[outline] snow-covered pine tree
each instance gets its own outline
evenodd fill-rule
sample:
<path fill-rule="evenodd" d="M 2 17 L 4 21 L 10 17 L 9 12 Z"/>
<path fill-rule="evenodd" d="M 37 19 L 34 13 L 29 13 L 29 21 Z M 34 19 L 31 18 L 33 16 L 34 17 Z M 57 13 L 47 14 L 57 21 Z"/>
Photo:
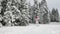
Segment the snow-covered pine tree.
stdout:
<path fill-rule="evenodd" d="M 56 22 L 60 21 L 59 20 L 59 16 L 58 9 L 53 8 L 52 10 L 51 17 L 51 21 Z"/>
<path fill-rule="evenodd" d="M 33 11 L 32 7 L 33 8 L 30 3 L 29 1 L 28 5 L 29 13 L 29 23 L 32 23 L 32 18 L 33 16 L 32 17 L 33 12 L 32 9 Z"/>
<path fill-rule="evenodd" d="M 5 10 L 6 12 L 6 6 L 7 8 L 6 3 L 7 5 L 7 0 L 2 0 L 1 5 L 2 6 L 1 13 L 3 17 Z"/>
<path fill-rule="evenodd" d="M 50 14 L 50 18 L 52 23 L 54 20 L 54 15 L 55 9 L 53 8 L 51 13 Z"/>
<path fill-rule="evenodd" d="M 39 11 L 40 13 L 39 9 L 39 5 L 37 0 L 34 0 L 34 3 L 33 8 L 34 6 L 33 15 L 34 13 L 33 17 L 33 21 L 35 24 L 36 17 L 39 16 Z"/>
<path fill-rule="evenodd" d="M 21 2 L 20 1 L 21 5 L 20 3 L 20 9 L 22 16 L 21 15 L 22 19 L 21 22 L 22 20 L 22 25 L 26 24 L 25 25 L 29 24 L 29 10 L 28 12 L 29 8 L 28 10 L 28 4 L 27 6 L 26 0 L 20 0 Z M 23 24 L 23 23 L 24 23 L 25 24 Z"/>
<path fill-rule="evenodd" d="M 10 23 L 10 27 L 12 24 L 16 25 L 14 24 L 16 23 L 12 23 L 17 19 L 21 18 L 21 13 L 19 9 L 18 11 L 18 9 L 15 5 L 15 1 L 10 1 L 8 0 L 7 5 L 6 12 L 4 12 L 4 17 L 3 15 L 4 19 L 4 21 L 8 27 Z M 20 19 L 20 20 L 21 20 L 22 19 Z M 6 21 L 5 22 L 5 20 L 6 20 Z M 17 23 L 17 25 L 18 25 L 18 24 Z"/>
<path fill-rule="evenodd" d="M 40 9 L 42 17 L 42 18 L 41 22 L 44 23 L 48 23 L 49 21 L 48 13 L 48 9 L 46 0 L 42 0 L 40 5 Z M 40 19 L 41 19 L 41 18 L 40 17 Z"/>
<path fill-rule="evenodd" d="M 55 14 L 56 18 L 56 21 L 59 22 L 59 13 L 57 8 L 56 10 L 56 16 Z"/>
<path fill-rule="evenodd" d="M 8 3 L 7 3 L 7 14 L 8 12 L 11 12 L 11 20 L 12 20 L 12 22 L 14 22 L 15 25 L 26 25 L 29 24 L 29 9 L 28 9 L 28 5 L 27 5 L 26 0 L 21 0 L 19 2 L 16 3 L 14 0 L 13 1 L 8 1 Z M 8 5 L 9 3 L 10 5 Z M 17 0 L 18 1 L 18 0 Z M 6 12 L 5 12 L 6 13 Z M 7 16 L 7 15 L 6 16 Z M 8 15 L 9 16 L 9 15 Z M 8 18 L 7 19 L 8 19 Z M 15 21 L 15 22 L 14 21 Z"/>

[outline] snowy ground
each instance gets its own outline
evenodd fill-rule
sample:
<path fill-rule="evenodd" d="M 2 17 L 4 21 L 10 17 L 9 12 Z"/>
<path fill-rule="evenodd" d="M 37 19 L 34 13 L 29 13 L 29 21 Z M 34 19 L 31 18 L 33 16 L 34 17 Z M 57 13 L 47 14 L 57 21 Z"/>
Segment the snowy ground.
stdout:
<path fill-rule="evenodd" d="M 52 24 L 31 24 L 28 26 L 20 26 L 8 27 L 1 27 L 0 30 L 0 34 L 60 34 L 60 24 L 57 24 L 59 25 L 52 23 L 54 24 L 50 23 Z"/>

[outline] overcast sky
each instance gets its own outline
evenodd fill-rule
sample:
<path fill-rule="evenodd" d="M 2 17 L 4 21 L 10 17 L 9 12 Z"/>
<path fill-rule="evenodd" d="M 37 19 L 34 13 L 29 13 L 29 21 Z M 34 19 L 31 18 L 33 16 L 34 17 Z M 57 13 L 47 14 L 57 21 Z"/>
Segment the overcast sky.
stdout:
<path fill-rule="evenodd" d="M 60 15 L 60 0 L 47 0 L 47 4 L 50 10 L 53 8 L 57 8 L 59 12 Z"/>
<path fill-rule="evenodd" d="M 50 11 L 52 8 L 57 8 L 59 11 L 59 15 L 60 13 L 60 0 L 45 0 L 47 1 L 47 5 L 48 5 Z M 28 0 L 26 1 L 30 1 L 30 2 L 33 6 L 33 3 L 34 5 L 33 0 Z M 37 0 L 40 1 L 42 0 Z"/>
<path fill-rule="evenodd" d="M 59 11 L 59 15 L 60 13 L 60 0 L 47 0 L 47 4 L 50 10 L 53 8 L 57 8 Z"/>

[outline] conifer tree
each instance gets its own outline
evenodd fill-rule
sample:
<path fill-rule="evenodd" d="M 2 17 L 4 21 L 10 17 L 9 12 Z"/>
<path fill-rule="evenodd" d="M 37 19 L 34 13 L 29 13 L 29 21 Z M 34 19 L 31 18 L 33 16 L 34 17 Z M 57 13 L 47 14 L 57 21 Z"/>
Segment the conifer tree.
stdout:
<path fill-rule="evenodd" d="M 26 2 L 26 0 L 21 0 L 20 8 L 19 8 L 21 12 L 22 16 L 21 15 L 22 19 L 21 21 L 25 23 L 26 26 L 29 22 L 29 15 L 28 6 Z"/>
<path fill-rule="evenodd" d="M 60 21 L 59 20 L 59 16 L 58 9 L 54 9 L 53 7 L 51 15 L 51 21 L 56 22 Z"/>
<path fill-rule="evenodd" d="M 1 4 L 2 6 L 1 13 L 3 17 L 5 10 L 6 12 L 6 6 L 7 8 L 6 4 L 7 6 L 7 0 L 2 0 Z"/>
<path fill-rule="evenodd" d="M 42 0 L 40 4 L 39 3 L 40 8 L 40 12 L 42 17 L 40 17 L 42 23 L 44 24 L 49 22 L 49 20 L 48 16 L 49 18 L 48 13 L 49 13 L 46 0 Z"/>

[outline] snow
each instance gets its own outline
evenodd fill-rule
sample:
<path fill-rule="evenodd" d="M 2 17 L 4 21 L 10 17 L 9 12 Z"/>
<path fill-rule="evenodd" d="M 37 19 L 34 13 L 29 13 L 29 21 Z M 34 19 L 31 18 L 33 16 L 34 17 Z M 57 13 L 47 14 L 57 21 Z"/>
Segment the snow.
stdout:
<path fill-rule="evenodd" d="M 29 4 L 29 1 L 32 7 L 34 4 L 34 0 L 26 0 Z M 41 3 L 42 0 L 36 0 Z"/>
<path fill-rule="evenodd" d="M 52 24 L 56 25 L 60 25 L 60 22 L 51 22 L 48 24 L 51 24 L 54 25 Z"/>
<path fill-rule="evenodd" d="M 1 27 L 0 30 L 0 34 L 60 34 L 60 25 L 56 25 L 48 24 L 31 24 L 28 26 L 18 26 L 6 27 Z"/>

